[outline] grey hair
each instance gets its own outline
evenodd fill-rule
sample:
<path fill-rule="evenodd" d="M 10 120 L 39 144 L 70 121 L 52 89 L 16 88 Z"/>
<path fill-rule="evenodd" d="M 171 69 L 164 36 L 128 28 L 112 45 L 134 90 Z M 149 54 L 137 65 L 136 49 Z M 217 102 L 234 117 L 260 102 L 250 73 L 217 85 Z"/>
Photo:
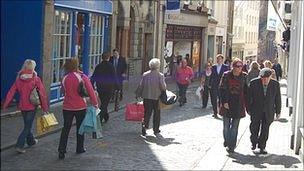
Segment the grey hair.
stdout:
<path fill-rule="evenodd" d="M 160 68 L 160 59 L 156 58 L 152 58 L 149 62 L 149 66 L 151 70 L 156 70 Z"/>

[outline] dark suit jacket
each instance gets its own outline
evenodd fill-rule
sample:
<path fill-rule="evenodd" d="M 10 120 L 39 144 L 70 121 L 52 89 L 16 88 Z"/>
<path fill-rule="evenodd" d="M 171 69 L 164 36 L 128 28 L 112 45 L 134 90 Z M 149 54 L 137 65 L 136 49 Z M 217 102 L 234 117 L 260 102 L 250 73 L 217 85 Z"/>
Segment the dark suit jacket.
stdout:
<path fill-rule="evenodd" d="M 117 81 L 115 77 L 115 73 L 113 65 L 109 62 L 107 61 L 103 61 L 95 67 L 91 80 L 92 85 L 94 85 L 94 82 L 96 82 L 96 86 L 98 91 L 112 91 L 117 83 Z"/>
<path fill-rule="evenodd" d="M 229 67 L 227 65 L 223 64 L 222 66 L 219 75 L 217 72 L 217 65 L 218 64 L 212 66 L 212 73 L 210 77 L 210 81 L 209 82 L 211 89 L 218 89 L 219 87 L 220 81 L 222 77 L 223 73 L 229 70 Z"/>
<path fill-rule="evenodd" d="M 125 58 L 120 56 L 118 59 L 118 62 L 116 70 L 116 75 L 119 81 L 123 81 L 124 78 L 122 76 L 123 73 L 126 73 L 127 69 L 127 65 L 126 60 Z M 109 61 L 110 61 L 110 64 L 111 62 L 114 67 L 114 57 L 112 56 Z"/>
<path fill-rule="evenodd" d="M 262 83 L 261 78 L 258 77 L 258 78 L 251 80 L 249 88 L 248 99 L 248 105 L 249 113 L 251 117 L 255 117 L 259 119 L 263 119 L 265 113 L 265 118 L 268 123 L 271 123 L 274 119 L 274 114 L 280 114 L 281 112 L 281 102 L 280 83 L 275 80 L 271 79 L 268 85 L 267 90 L 266 96 L 264 96 L 263 87 Z"/>

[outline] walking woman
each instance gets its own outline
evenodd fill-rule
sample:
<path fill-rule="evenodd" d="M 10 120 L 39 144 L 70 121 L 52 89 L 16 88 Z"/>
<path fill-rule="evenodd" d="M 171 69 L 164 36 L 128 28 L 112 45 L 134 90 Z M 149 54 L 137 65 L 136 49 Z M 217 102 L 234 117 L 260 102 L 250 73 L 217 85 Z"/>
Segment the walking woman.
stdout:
<path fill-rule="evenodd" d="M 19 103 L 18 107 L 21 111 L 24 123 L 24 127 L 18 138 L 16 146 L 16 151 L 20 153 L 26 153 L 24 148 L 26 142 L 28 146 L 32 146 L 37 144 L 38 140 L 34 138 L 32 131 L 32 126 L 38 106 L 31 103 L 29 98 L 32 91 L 35 87 L 39 93 L 40 100 L 41 106 L 44 112 L 48 112 L 48 108 L 47 97 L 46 92 L 41 80 L 37 75 L 35 71 L 36 63 L 34 60 L 26 59 L 22 67 L 17 76 L 16 80 L 10 89 L 6 97 L 3 108 L 5 110 L 13 98 L 16 92 L 18 92 L 20 96 Z"/>
<path fill-rule="evenodd" d="M 160 113 L 159 98 L 161 94 L 161 91 L 165 91 L 166 90 L 166 86 L 165 79 L 163 74 L 159 72 L 160 64 L 160 60 L 156 58 L 154 58 L 150 60 L 149 64 L 150 70 L 144 73 L 140 82 L 138 89 L 136 93 L 136 97 L 141 97 L 143 98 L 144 110 L 144 119 L 142 125 L 142 135 L 144 136 L 146 135 L 146 131 L 149 127 L 149 122 L 153 111 L 153 130 L 156 135 L 161 132 L 159 128 L 160 124 Z"/>
<path fill-rule="evenodd" d="M 212 74 L 212 68 L 211 70 L 212 66 L 211 63 L 208 63 L 205 70 L 202 75 L 201 84 L 203 87 L 202 104 L 202 108 L 206 108 L 207 106 L 209 96 L 210 92 L 210 82 L 209 82 L 211 74 Z"/>
<path fill-rule="evenodd" d="M 260 66 L 258 63 L 259 62 L 253 61 L 250 65 L 250 67 L 246 80 L 247 85 L 249 86 L 251 80 L 259 76 L 260 68 L 259 70 Z"/>
<path fill-rule="evenodd" d="M 76 134 L 77 138 L 77 143 L 76 154 L 85 153 L 84 144 L 84 135 L 78 134 L 79 129 L 82 122 L 85 116 L 86 112 L 86 106 L 87 108 L 86 102 L 84 98 L 79 95 L 78 88 L 81 82 L 82 82 L 90 98 L 91 103 L 98 109 L 98 105 L 97 98 L 95 94 L 91 83 L 88 77 L 80 71 L 79 72 L 78 67 L 79 63 L 77 58 L 67 59 L 63 66 L 66 74 L 62 81 L 62 85 L 64 90 L 63 113 L 64 125 L 61 132 L 60 141 L 58 149 L 59 155 L 59 159 L 64 159 L 66 151 L 68 136 L 71 128 L 74 116 L 75 116 L 76 120 L 77 130 Z"/>
<path fill-rule="evenodd" d="M 179 100 L 180 106 L 184 105 L 184 103 L 187 103 L 186 94 L 187 89 L 192 80 L 194 76 L 193 71 L 191 67 L 187 66 L 187 62 L 186 59 L 183 59 L 181 62 L 181 66 L 177 69 L 176 76 L 177 83 L 179 90 Z"/>

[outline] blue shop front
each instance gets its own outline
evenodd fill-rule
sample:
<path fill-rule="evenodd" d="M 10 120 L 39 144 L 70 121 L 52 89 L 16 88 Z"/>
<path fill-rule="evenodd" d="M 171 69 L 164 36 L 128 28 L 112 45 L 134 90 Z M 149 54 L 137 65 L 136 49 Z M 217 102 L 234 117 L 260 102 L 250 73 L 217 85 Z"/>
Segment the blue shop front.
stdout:
<path fill-rule="evenodd" d="M 41 76 L 43 67 L 52 67 L 50 99 L 50 103 L 60 102 L 63 98 L 61 91 L 60 81 L 63 75 L 62 66 L 66 59 L 75 57 L 79 59 L 81 68 L 85 74 L 90 75 L 95 67 L 101 60 L 102 52 L 110 50 L 109 20 L 112 13 L 112 7 L 113 5 L 111 0 L 54 0 L 54 17 L 52 49 L 52 66 L 44 66 L 42 58 L 44 12 L 45 1 L 31 1 L 27 2 L 19 1 L 1 1 L 1 102 L 3 100 L 10 87 L 16 79 L 16 75 L 22 65 L 24 60 L 29 58 L 35 60 L 37 64 L 36 71 Z"/>
<path fill-rule="evenodd" d="M 86 75 L 91 75 L 95 66 L 100 62 L 102 53 L 109 50 L 109 18 L 112 13 L 112 1 L 106 0 L 86 1 L 82 0 L 76 1 L 64 0 L 55 0 L 54 29 L 53 40 L 52 71 L 52 81 L 50 95 L 51 104 L 62 100 L 60 81 L 62 77 L 62 66 L 66 59 L 75 57 L 79 59 L 80 67 Z"/>

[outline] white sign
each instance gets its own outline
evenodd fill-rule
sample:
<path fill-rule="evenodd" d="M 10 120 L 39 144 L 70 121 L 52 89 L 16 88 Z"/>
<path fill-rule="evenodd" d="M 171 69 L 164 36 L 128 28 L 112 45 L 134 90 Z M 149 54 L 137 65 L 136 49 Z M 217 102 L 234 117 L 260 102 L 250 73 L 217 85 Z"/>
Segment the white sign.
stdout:
<path fill-rule="evenodd" d="M 271 1 L 268 1 L 268 9 L 267 24 L 267 30 L 272 31 L 276 31 L 276 30 L 278 23 L 279 19 L 278 21 L 278 17 L 276 13 L 273 5 Z"/>

